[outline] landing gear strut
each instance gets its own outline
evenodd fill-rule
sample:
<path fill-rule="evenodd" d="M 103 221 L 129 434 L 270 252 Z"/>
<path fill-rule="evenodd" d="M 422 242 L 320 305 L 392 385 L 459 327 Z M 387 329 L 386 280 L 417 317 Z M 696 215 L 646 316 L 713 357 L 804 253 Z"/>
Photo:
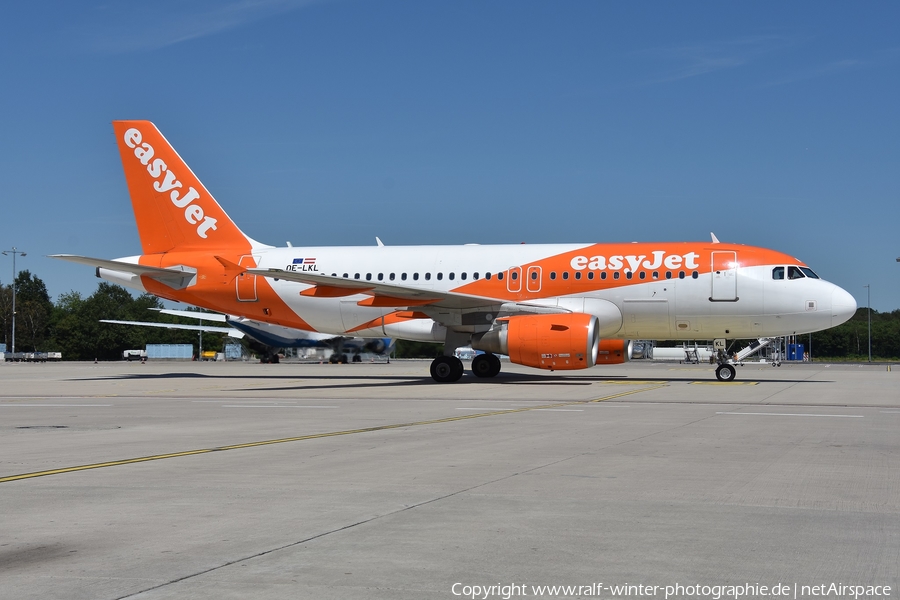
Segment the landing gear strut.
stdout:
<path fill-rule="evenodd" d="M 442 383 L 458 381 L 462 377 L 464 369 L 462 361 L 454 356 L 442 356 L 435 359 L 431 364 L 430 371 L 432 378 L 436 381 Z"/>
<path fill-rule="evenodd" d="M 501 364 L 499 359 L 493 354 L 486 353 L 478 355 L 472 360 L 472 373 L 478 377 L 487 378 L 496 376 L 501 371 Z"/>

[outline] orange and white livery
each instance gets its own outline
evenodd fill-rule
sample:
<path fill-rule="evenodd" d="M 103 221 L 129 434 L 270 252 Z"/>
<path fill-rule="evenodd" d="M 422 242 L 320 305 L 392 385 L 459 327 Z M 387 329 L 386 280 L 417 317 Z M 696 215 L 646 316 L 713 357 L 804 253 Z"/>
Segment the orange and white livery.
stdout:
<path fill-rule="evenodd" d="M 514 363 L 552 370 L 580 369 L 629 360 L 631 339 L 676 340 L 773 337 L 818 331 L 847 321 L 856 311 L 855 299 L 842 288 L 821 279 L 801 260 L 779 252 L 750 246 L 712 242 L 430 246 L 326 247 L 274 247 L 257 242 L 241 231 L 153 124 L 147 121 L 115 121 L 114 126 L 144 254 L 111 261 L 63 254 L 56 257 L 95 266 L 98 276 L 160 297 L 279 326 L 331 334 L 443 342 L 445 355 L 432 362 L 431 376 L 439 382 L 459 380 L 464 366 L 452 353 L 464 345 L 487 352 L 473 360 L 471 372 L 480 377 L 495 376 L 501 368 L 496 354 L 507 354 Z M 721 354 L 718 378 L 733 379 L 734 369 Z"/>

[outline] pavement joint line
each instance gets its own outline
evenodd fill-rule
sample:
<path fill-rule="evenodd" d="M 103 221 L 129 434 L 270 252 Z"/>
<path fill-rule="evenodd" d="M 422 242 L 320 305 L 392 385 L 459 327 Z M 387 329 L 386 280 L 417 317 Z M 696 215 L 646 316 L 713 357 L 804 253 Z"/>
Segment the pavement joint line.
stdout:
<path fill-rule="evenodd" d="M 639 393 L 661 389 L 664 385 L 654 385 L 649 387 L 640 388 L 603 396 L 599 398 L 518 408 L 514 408 L 413 422 L 400 423 L 346 430 L 267 440 L 162 454 L 47 470 L 0 477 L 0 484 L 15 481 L 109 467 L 117 466 L 231 450 L 241 449 L 285 443 L 396 429 L 453 422 L 478 418 L 511 414 L 547 409 L 556 409 L 564 407 L 597 403 Z"/>
<path fill-rule="evenodd" d="M 864 418 L 864 415 L 852 415 L 830 414 L 797 413 L 772 413 L 750 412 L 716 412 L 717 415 L 735 415 L 774 416 L 808 417 L 826 417 L 849 418 Z"/>

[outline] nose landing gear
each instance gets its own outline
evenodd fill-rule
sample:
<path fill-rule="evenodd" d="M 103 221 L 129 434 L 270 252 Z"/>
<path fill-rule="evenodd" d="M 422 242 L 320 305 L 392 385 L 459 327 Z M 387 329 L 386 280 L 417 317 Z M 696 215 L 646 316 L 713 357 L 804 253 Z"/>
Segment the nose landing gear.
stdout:
<path fill-rule="evenodd" d="M 733 365 L 725 363 L 719 365 L 716 370 L 716 376 L 719 381 L 728 382 L 733 381 L 736 376 L 736 371 Z"/>

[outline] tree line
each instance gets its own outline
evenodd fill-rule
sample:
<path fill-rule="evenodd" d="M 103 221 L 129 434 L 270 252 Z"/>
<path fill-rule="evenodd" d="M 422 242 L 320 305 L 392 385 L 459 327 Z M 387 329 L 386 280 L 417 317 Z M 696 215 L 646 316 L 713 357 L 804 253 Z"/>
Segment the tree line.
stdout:
<path fill-rule="evenodd" d="M 61 294 L 56 302 L 52 302 L 43 281 L 25 269 L 16 276 L 16 345 L 18 351 L 60 351 L 64 360 L 120 360 L 123 350 L 144 348 L 147 343 L 192 343 L 198 353 L 198 332 L 100 323 L 100 319 L 126 320 L 167 323 L 197 324 L 198 322 L 153 311 L 164 306 L 158 297 L 146 293 L 135 297 L 123 287 L 106 282 L 100 282 L 96 291 L 86 298 L 76 291 Z M 866 308 L 860 308 L 851 320 L 837 327 L 807 335 L 798 336 L 797 343 L 812 344 L 811 352 L 813 359 L 832 358 L 866 360 L 868 356 L 868 314 Z M 872 356 L 877 359 L 900 360 L 900 310 L 881 312 L 871 310 Z M 11 350 L 12 310 L 12 286 L 0 284 L 0 339 Z M 432 357 L 440 353 L 440 344 L 398 341 L 397 356 Z M 204 333 L 204 348 L 221 350 L 224 334 Z"/>
<path fill-rule="evenodd" d="M 120 360 L 125 349 L 142 349 L 148 344 L 193 344 L 195 356 L 199 351 L 199 337 L 196 331 L 120 325 L 101 323 L 99 319 L 108 319 L 197 325 L 199 321 L 162 314 L 151 309 L 160 309 L 165 307 L 158 297 L 146 293 L 135 297 L 123 287 L 106 282 L 100 282 L 96 291 L 87 298 L 74 291 L 62 294 L 52 303 L 43 280 L 24 269 L 16 276 L 16 350 L 20 352 L 43 351 L 60 351 L 64 360 Z M 12 285 L 0 285 L 0 325 L 2 332 L 0 339 L 11 352 L 12 332 Z M 204 349 L 221 350 L 224 334 L 203 333 Z"/>

